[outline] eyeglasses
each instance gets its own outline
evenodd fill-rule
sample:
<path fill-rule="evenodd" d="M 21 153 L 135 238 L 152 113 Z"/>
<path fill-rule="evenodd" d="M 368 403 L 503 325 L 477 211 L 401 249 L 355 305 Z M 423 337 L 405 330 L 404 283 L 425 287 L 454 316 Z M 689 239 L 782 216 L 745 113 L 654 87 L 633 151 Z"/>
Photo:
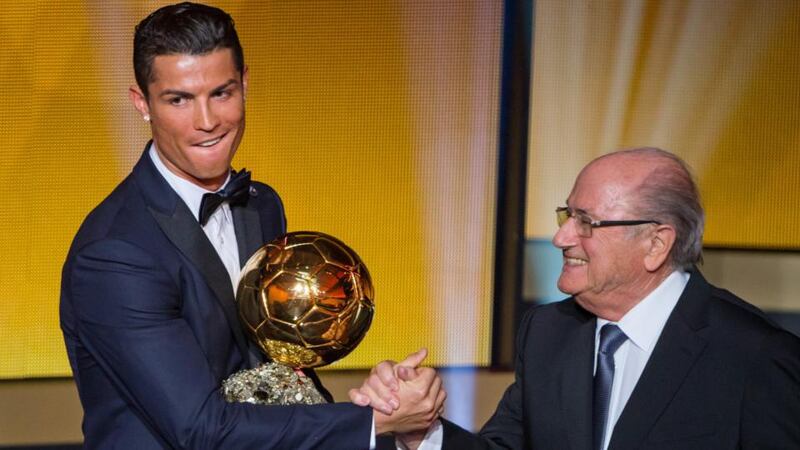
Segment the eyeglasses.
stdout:
<path fill-rule="evenodd" d="M 587 215 L 579 211 L 575 211 L 568 207 L 559 207 L 555 210 L 557 217 L 557 223 L 560 228 L 570 218 L 575 219 L 577 231 L 579 236 L 587 238 L 591 237 L 593 228 L 616 226 L 628 226 L 652 223 L 657 224 L 661 223 L 654 220 L 616 220 L 596 221 Z"/>

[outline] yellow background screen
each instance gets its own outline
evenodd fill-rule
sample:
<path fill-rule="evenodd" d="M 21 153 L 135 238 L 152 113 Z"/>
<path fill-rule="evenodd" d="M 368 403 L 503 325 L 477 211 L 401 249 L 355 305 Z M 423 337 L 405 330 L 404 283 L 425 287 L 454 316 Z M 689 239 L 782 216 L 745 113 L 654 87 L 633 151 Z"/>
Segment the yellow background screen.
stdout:
<path fill-rule="evenodd" d="M 376 314 L 372 328 L 356 351 L 333 367 L 367 367 L 385 358 L 398 359 L 424 345 L 431 349 L 430 365 L 488 365 L 494 222 L 495 173 L 502 9 L 502 2 L 245 1 L 218 3 L 235 18 L 249 68 L 248 125 L 233 166 L 250 168 L 255 178 L 274 186 L 285 201 L 289 230 L 315 230 L 332 234 L 352 246 L 367 264 L 376 287 Z M 0 19 L 0 91 L 5 102 L 1 119 L 5 136 L 0 167 L 0 378 L 70 375 L 58 322 L 60 271 L 72 238 L 85 215 L 131 170 L 149 136 L 148 127 L 127 101 L 127 89 L 134 81 L 130 60 L 134 25 L 162 2 L 25 2 L 6 3 Z"/>
<path fill-rule="evenodd" d="M 526 235 L 530 238 L 551 238 L 556 228 L 553 210 L 563 204 L 580 169 L 596 156 L 622 147 L 653 146 L 669 149 L 685 159 L 695 169 L 707 215 L 705 245 L 734 248 L 800 249 L 800 53 L 800 2 L 793 0 L 613 1 L 537 0 L 533 57 Z"/>
<path fill-rule="evenodd" d="M 253 170 L 254 177 L 275 187 L 285 202 L 290 230 L 317 230 L 331 234 L 350 244 L 367 263 L 376 285 L 377 318 L 360 348 L 333 367 L 360 368 L 428 346 L 433 365 L 485 365 L 489 362 L 498 120 L 503 5 L 501 1 L 396 1 L 249 1 L 217 3 L 235 18 L 250 72 L 247 132 L 233 165 Z M 556 229 L 552 209 L 563 202 L 579 169 L 594 156 L 618 148 L 653 144 L 677 152 L 696 169 L 708 215 L 705 244 L 729 247 L 800 249 L 800 151 L 800 3 L 790 0 L 625 1 L 539 0 L 536 4 L 532 77 L 528 198 L 526 237 L 549 238 Z M 164 2 L 48 2 L 32 0 L 5 4 L 0 20 L 0 92 L 5 102 L 0 120 L 4 134 L 0 178 L 0 378 L 66 376 L 70 373 L 58 324 L 59 272 L 72 238 L 83 218 L 131 170 L 150 134 L 127 100 L 127 87 L 132 84 L 131 45 L 134 24 Z"/>

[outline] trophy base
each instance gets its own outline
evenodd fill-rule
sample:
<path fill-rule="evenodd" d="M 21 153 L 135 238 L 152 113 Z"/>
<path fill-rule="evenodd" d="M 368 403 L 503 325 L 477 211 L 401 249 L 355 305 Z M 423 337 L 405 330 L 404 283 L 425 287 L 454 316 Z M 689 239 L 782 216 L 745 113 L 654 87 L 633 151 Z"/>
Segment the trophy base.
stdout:
<path fill-rule="evenodd" d="M 269 361 L 253 369 L 242 370 L 230 376 L 223 382 L 221 390 L 226 401 L 231 403 L 242 402 L 269 405 L 313 404 L 328 403 L 319 392 L 311 379 L 305 376 L 297 374 L 291 367 Z"/>

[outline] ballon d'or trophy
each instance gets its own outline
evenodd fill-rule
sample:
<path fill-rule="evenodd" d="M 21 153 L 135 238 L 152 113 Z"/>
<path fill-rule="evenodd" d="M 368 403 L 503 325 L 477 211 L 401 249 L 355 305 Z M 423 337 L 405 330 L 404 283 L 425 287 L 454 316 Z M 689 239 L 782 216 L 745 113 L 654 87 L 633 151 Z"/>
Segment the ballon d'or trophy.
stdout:
<path fill-rule="evenodd" d="M 362 340 L 370 326 L 374 310 L 374 291 L 367 268 L 353 250 L 334 237 L 319 232 L 289 232 L 257 250 L 243 268 L 236 296 L 238 311 L 246 333 L 272 361 L 255 368 L 237 372 L 223 382 L 222 392 L 228 402 L 246 402 L 260 404 L 313 404 L 326 402 L 311 379 L 299 373 L 301 369 L 327 365 L 349 354 Z"/>

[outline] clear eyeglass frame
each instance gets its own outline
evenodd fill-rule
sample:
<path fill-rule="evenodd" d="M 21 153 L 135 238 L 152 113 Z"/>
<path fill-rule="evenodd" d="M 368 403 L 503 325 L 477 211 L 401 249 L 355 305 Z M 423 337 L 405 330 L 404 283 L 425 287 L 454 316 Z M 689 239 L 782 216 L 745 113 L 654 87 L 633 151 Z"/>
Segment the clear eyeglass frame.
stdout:
<path fill-rule="evenodd" d="M 616 226 L 629 226 L 653 223 L 660 225 L 659 221 L 648 219 L 614 220 L 595 220 L 583 212 L 574 210 L 568 207 L 558 207 L 555 209 L 558 226 L 561 227 L 571 218 L 575 219 L 577 232 L 579 236 L 587 238 L 592 237 L 592 230 L 596 228 Z"/>

